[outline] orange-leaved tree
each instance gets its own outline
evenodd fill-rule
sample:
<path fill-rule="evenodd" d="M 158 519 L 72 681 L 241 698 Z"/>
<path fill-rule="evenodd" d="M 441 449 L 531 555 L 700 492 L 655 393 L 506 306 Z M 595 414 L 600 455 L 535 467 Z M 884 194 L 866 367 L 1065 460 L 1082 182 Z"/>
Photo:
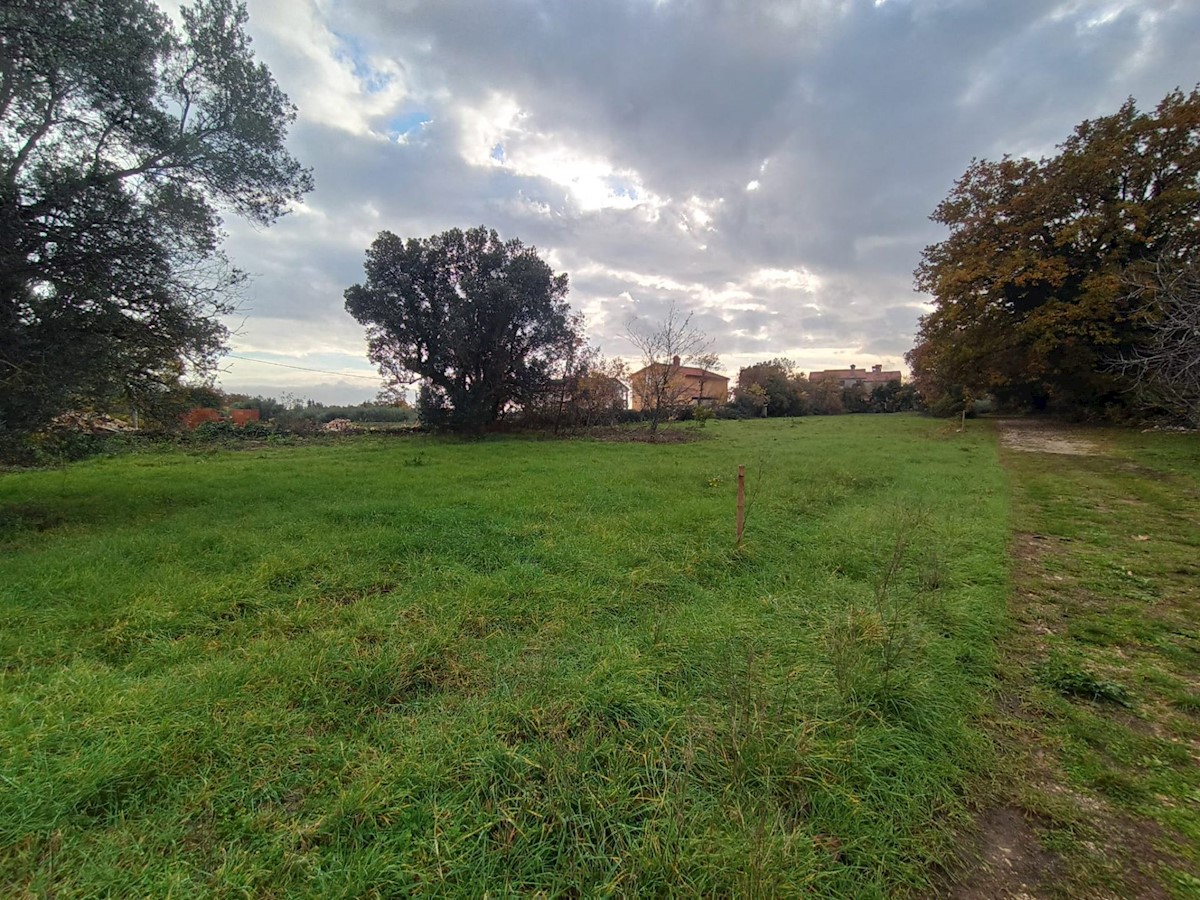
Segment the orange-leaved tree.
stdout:
<path fill-rule="evenodd" d="M 926 395 L 991 394 L 1004 403 L 1040 407 L 1055 405 L 1097 408 L 1123 400 L 1131 382 L 1112 362 L 1126 356 L 1152 333 L 1156 308 L 1145 296 L 1128 290 L 1128 282 L 1153 269 L 1164 251 L 1200 247 L 1200 89 L 1185 93 L 1175 90 L 1149 112 L 1139 111 L 1131 98 L 1115 114 L 1081 123 L 1050 159 L 975 160 L 930 217 L 950 229 L 948 238 L 926 248 L 915 274 L 916 288 L 933 296 L 934 310 L 923 318 L 909 362 Z"/>

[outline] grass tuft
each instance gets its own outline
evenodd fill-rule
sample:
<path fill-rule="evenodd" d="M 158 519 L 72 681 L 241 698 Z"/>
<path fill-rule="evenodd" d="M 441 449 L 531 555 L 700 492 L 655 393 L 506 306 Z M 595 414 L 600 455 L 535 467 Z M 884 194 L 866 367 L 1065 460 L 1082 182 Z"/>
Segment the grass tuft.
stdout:
<path fill-rule="evenodd" d="M 1052 652 L 1049 658 L 1037 668 L 1037 679 L 1042 685 L 1067 697 L 1076 697 L 1098 702 L 1106 702 L 1128 707 L 1134 705 L 1129 690 L 1115 682 L 1098 678 L 1080 661 L 1060 652 Z"/>

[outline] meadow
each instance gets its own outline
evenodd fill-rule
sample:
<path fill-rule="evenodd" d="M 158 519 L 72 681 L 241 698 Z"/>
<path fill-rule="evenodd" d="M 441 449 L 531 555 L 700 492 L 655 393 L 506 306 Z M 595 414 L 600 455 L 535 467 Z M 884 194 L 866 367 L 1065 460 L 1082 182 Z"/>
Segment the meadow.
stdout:
<path fill-rule="evenodd" d="M 1009 587 L 1010 491 L 990 428 L 957 433 L 945 423 L 908 416 L 709 423 L 696 442 L 663 445 L 502 437 L 467 443 L 420 436 L 360 436 L 310 445 L 149 451 L 0 477 L 0 893 L 11 896 L 304 896 L 664 893 L 876 897 L 929 891 L 970 819 L 968 800 L 996 753 L 978 722 L 988 704 Z M 749 502 L 744 546 L 733 546 L 736 465 L 746 464 Z"/>

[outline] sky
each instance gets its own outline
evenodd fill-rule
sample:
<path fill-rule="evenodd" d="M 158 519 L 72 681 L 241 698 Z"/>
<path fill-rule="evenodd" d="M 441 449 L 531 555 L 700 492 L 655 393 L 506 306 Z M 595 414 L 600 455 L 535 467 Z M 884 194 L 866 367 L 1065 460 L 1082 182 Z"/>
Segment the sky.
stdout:
<path fill-rule="evenodd" d="M 248 0 L 253 47 L 300 110 L 288 141 L 294 155 L 313 169 L 317 189 L 288 215 L 266 230 L 228 218 L 226 250 L 254 278 L 233 328 L 232 354 L 279 365 L 226 358 L 218 381 L 226 390 L 350 403 L 373 398 L 381 383 L 367 357 L 363 328 L 343 310 L 343 290 L 362 279 L 365 250 L 382 229 L 409 238 L 482 224 L 536 247 L 551 267 L 570 276 L 570 304 L 586 317 L 588 335 L 604 354 L 636 361 L 636 349 L 622 336 L 631 321 L 658 322 L 672 302 L 709 336 L 726 375 L 756 361 L 787 356 L 800 371 L 875 365 L 899 369 L 929 298 L 913 291 L 912 274 L 923 248 L 946 235 L 928 216 L 974 158 L 1050 154 L 1082 119 L 1110 114 L 1129 96 L 1148 109 L 1176 86 L 1188 91 L 1200 81 L 1200 3 L 1195 0 L 829 0 Z"/>

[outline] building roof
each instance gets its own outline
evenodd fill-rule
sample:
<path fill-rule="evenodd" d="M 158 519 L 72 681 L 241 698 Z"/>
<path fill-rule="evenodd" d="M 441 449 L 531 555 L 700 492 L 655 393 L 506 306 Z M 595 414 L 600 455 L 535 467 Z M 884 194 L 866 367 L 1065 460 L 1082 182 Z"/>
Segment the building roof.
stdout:
<path fill-rule="evenodd" d="M 728 377 L 711 371 L 696 367 L 680 366 L 678 370 L 680 375 L 698 377 L 705 377 L 728 380 Z"/>
<path fill-rule="evenodd" d="M 809 380 L 860 380 L 866 382 L 878 382 L 899 381 L 903 378 L 900 370 L 893 371 L 871 370 L 853 368 L 849 369 L 814 371 L 809 373 Z"/>
<path fill-rule="evenodd" d="M 685 366 L 677 366 L 677 373 L 681 375 L 699 378 L 707 378 L 720 379 L 728 381 L 729 377 L 699 367 Z M 655 363 L 650 366 L 646 366 L 632 373 L 630 377 L 636 376 L 652 368 L 668 366 L 664 363 Z"/>

